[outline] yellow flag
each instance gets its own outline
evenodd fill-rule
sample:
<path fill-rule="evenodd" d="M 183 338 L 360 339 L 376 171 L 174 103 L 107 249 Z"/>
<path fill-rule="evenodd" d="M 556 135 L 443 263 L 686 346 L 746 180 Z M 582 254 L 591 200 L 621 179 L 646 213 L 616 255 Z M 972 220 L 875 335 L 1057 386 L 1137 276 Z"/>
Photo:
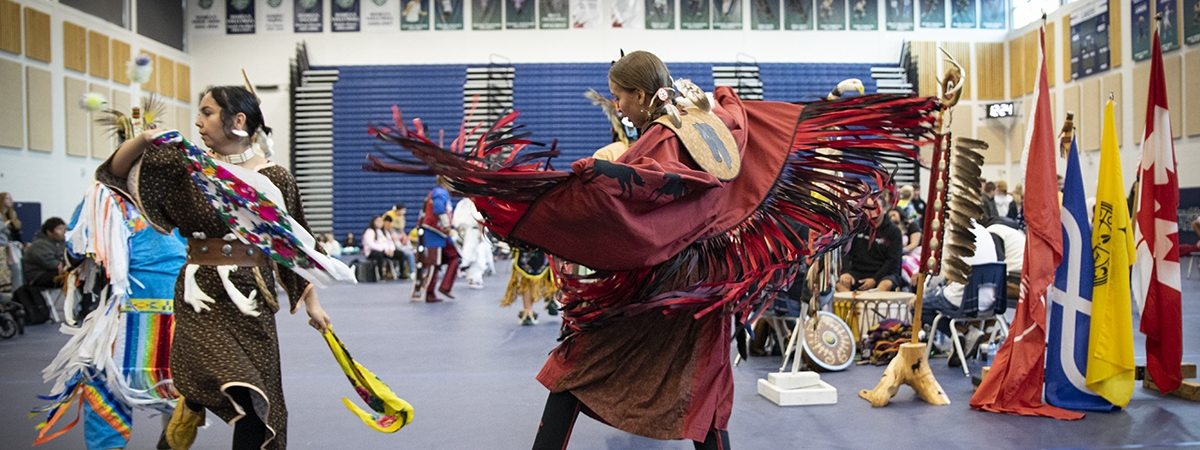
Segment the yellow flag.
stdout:
<path fill-rule="evenodd" d="M 1135 382 L 1134 344 L 1132 327 L 1130 269 L 1135 257 L 1133 227 L 1124 194 L 1124 186 L 1114 121 L 1113 103 L 1110 99 L 1105 108 L 1101 147 L 1101 156 L 1092 234 L 1095 271 L 1086 383 L 1087 387 L 1116 406 L 1125 407 L 1131 398 Z"/>

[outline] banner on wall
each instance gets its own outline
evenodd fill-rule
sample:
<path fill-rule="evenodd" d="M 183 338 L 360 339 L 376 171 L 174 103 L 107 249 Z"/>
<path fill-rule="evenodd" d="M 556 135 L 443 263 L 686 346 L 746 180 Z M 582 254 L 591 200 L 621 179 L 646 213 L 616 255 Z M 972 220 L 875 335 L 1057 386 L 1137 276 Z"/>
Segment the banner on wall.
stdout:
<path fill-rule="evenodd" d="M 398 28 L 402 28 L 400 24 L 403 16 L 400 9 L 408 3 L 408 0 L 361 0 L 360 7 L 361 31 L 368 32 L 383 32 L 394 31 Z M 428 15 L 427 0 L 423 0 L 426 6 L 422 6 L 422 0 L 417 0 L 415 15 L 423 20 L 426 25 L 424 29 L 428 29 Z"/>
<path fill-rule="evenodd" d="M 752 30 L 764 30 L 768 31 L 780 29 L 780 13 L 782 10 L 782 5 L 780 0 L 748 0 Z"/>
<path fill-rule="evenodd" d="M 783 0 L 784 6 L 784 29 L 795 31 L 806 31 L 815 29 L 813 23 L 814 0 Z"/>
<path fill-rule="evenodd" d="M 601 19 L 602 11 L 600 0 L 570 0 L 569 4 L 570 12 L 570 23 L 572 28 L 584 29 L 601 27 L 602 23 Z"/>
<path fill-rule="evenodd" d="M 685 30 L 706 30 L 711 28 L 710 5 L 708 0 L 681 0 L 680 5 L 680 29 Z"/>
<path fill-rule="evenodd" d="M 569 28 L 570 4 L 567 0 L 538 0 L 539 29 L 565 29 Z"/>
<path fill-rule="evenodd" d="M 360 31 L 361 24 L 359 0 L 333 0 L 331 6 L 331 32 L 356 32 Z"/>
<path fill-rule="evenodd" d="M 1151 11 L 1150 0 L 1133 0 L 1131 6 L 1131 30 L 1132 60 L 1139 61 L 1149 59 L 1151 55 L 1152 35 L 1151 37 L 1153 23 L 1151 15 Z"/>
<path fill-rule="evenodd" d="M 503 5 L 502 0 L 472 0 L 472 30 L 498 30 L 503 27 L 502 16 L 502 9 Z"/>
<path fill-rule="evenodd" d="M 403 31 L 424 31 L 430 29 L 430 0 L 400 0 L 399 3 L 403 6 L 399 14 L 400 29 Z M 370 23 L 370 16 L 366 16 L 367 22 Z M 394 25 L 387 28 L 394 29 Z M 379 30 L 385 29 L 382 25 Z"/>
<path fill-rule="evenodd" d="M 287 33 L 291 28 L 290 22 L 292 14 L 291 8 L 292 4 L 283 0 L 258 0 L 256 12 L 258 17 L 259 22 L 257 32 L 261 34 L 270 33 Z"/>
<path fill-rule="evenodd" d="M 973 29 L 977 27 L 976 9 L 977 5 L 976 0 L 951 0 L 951 28 Z"/>
<path fill-rule="evenodd" d="M 850 14 L 849 21 L 851 30 L 860 31 L 871 31 L 879 29 L 878 24 L 878 0 L 851 0 L 850 5 Z"/>
<path fill-rule="evenodd" d="M 945 0 L 921 0 L 920 4 L 921 8 L 920 26 L 923 28 L 945 28 L 946 16 L 946 5 Z"/>
<path fill-rule="evenodd" d="M 462 0 L 432 0 L 434 3 L 434 26 L 435 30 L 461 30 L 464 28 L 463 15 L 463 4 Z M 500 0 L 489 0 L 498 2 Z"/>
<path fill-rule="evenodd" d="M 1108 23 L 1109 23 L 1108 0 L 1097 0 L 1076 10 L 1071 19 L 1071 58 L 1072 78 L 1077 79 L 1106 71 L 1110 66 Z"/>
<path fill-rule="evenodd" d="M 640 0 L 609 0 L 612 5 L 612 28 L 622 28 L 641 29 L 646 23 L 646 12 L 642 9 L 647 6 Z M 672 20 L 670 28 L 668 30 L 674 29 L 674 20 Z M 674 0 L 668 0 L 668 4 L 674 5 Z M 675 6 L 672 6 L 672 12 Z"/>
<path fill-rule="evenodd" d="M 846 30 L 846 0 L 817 0 L 817 29 L 824 31 Z"/>
<path fill-rule="evenodd" d="M 189 33 L 196 34 L 214 34 L 222 32 L 224 28 L 224 2 L 217 3 L 215 0 L 201 0 L 188 3 L 187 25 Z"/>
<path fill-rule="evenodd" d="M 536 28 L 536 7 L 535 0 L 505 0 L 505 29 L 532 29 Z"/>
<path fill-rule="evenodd" d="M 1162 14 L 1162 19 L 1159 30 L 1162 53 L 1168 52 L 1180 48 L 1179 41 L 1179 15 L 1176 0 L 1156 0 L 1155 11 Z"/>
<path fill-rule="evenodd" d="M 1005 6 L 1005 0 L 981 0 L 980 8 L 981 12 L 980 23 L 980 27 L 984 29 L 1003 29 L 1007 28 L 1007 12 Z"/>
<path fill-rule="evenodd" d="M 913 0 L 884 0 L 886 7 L 885 26 L 888 31 L 910 31 L 914 29 L 914 15 Z"/>
<path fill-rule="evenodd" d="M 255 13 L 255 6 L 252 0 L 227 0 L 226 5 L 226 34 L 254 34 L 256 22 Z"/>
<path fill-rule="evenodd" d="M 294 6 L 293 23 L 295 33 L 319 33 L 323 32 L 323 25 L 324 21 L 323 16 L 323 0 L 294 0 Z"/>
<path fill-rule="evenodd" d="M 1191 45 L 1200 43 L 1200 0 L 1184 0 L 1184 12 L 1186 19 L 1184 22 L 1184 40 L 1186 44 Z"/>
<path fill-rule="evenodd" d="M 712 21 L 713 29 L 720 30 L 739 30 L 743 29 L 742 10 L 743 0 L 713 0 L 713 6 Z"/>
<path fill-rule="evenodd" d="M 646 29 L 661 30 L 671 30 L 675 29 L 675 10 L 676 0 L 645 0 L 644 8 L 645 6 L 644 23 Z M 620 0 L 616 0 L 616 4 L 625 3 Z"/>

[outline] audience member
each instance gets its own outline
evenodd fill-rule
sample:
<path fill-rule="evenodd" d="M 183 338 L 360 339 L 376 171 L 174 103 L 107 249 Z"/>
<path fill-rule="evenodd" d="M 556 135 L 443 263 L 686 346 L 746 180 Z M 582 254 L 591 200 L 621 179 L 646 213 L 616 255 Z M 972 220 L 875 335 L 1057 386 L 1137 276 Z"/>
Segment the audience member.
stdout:
<path fill-rule="evenodd" d="M 392 227 L 389 231 L 393 234 L 407 235 L 406 231 L 406 221 L 405 217 L 406 213 L 406 206 L 402 203 L 396 203 L 391 210 L 387 211 L 384 215 L 384 218 L 390 218 Z"/>
<path fill-rule="evenodd" d="M 903 244 L 903 235 L 899 228 L 888 219 L 886 215 L 881 215 L 876 219 L 875 230 L 860 233 L 853 238 L 850 248 L 843 260 L 841 275 L 836 288 L 839 292 L 877 289 L 881 291 L 891 291 L 899 282 Z"/>
<path fill-rule="evenodd" d="M 1007 181 L 999 180 L 995 182 L 996 191 L 994 195 L 994 202 L 998 213 L 997 216 L 1006 216 L 1013 201 L 1013 196 L 1008 191 Z"/>
<path fill-rule="evenodd" d="M 984 183 L 982 204 L 984 212 L 983 216 L 980 221 L 987 224 L 991 219 L 1000 215 L 998 211 L 995 199 L 996 191 L 996 184 L 989 181 Z"/>
<path fill-rule="evenodd" d="M 914 220 L 903 214 L 901 210 L 897 209 L 893 209 L 888 212 L 888 219 L 902 231 L 903 253 L 906 254 L 919 253 L 920 251 L 922 229 L 920 225 Z"/>
<path fill-rule="evenodd" d="M 342 253 L 342 247 L 333 236 L 332 233 L 325 233 L 318 236 L 317 241 L 321 249 L 327 254 L 334 257 L 339 257 Z"/>
<path fill-rule="evenodd" d="M 369 224 L 368 228 L 364 231 L 362 239 L 362 254 L 375 263 L 381 270 L 382 279 L 388 280 L 394 277 L 389 261 L 400 261 L 400 257 L 396 251 L 389 232 L 384 226 L 384 219 L 380 216 L 374 216 Z"/>
<path fill-rule="evenodd" d="M 347 233 L 346 239 L 342 241 L 341 244 L 344 249 L 349 249 L 353 248 L 355 249 L 359 248 L 359 243 L 355 239 L 353 233 Z"/>
<path fill-rule="evenodd" d="M 61 218 L 52 217 L 45 221 L 31 244 L 26 247 L 22 260 L 23 272 L 27 285 L 44 288 L 54 288 L 62 286 L 62 280 L 56 281 L 56 277 L 65 270 L 65 254 L 66 248 L 65 237 L 67 226 Z"/>
<path fill-rule="evenodd" d="M 415 260 L 414 249 L 411 245 L 409 236 L 404 232 L 402 227 L 396 227 L 392 218 L 385 215 L 383 218 L 383 229 L 391 240 L 394 247 L 396 256 L 395 260 L 400 261 L 401 279 L 409 279 L 412 273 L 415 269 Z M 398 216 L 403 222 L 403 207 L 401 204 Z"/>
<path fill-rule="evenodd" d="M 966 285 L 954 282 L 949 282 L 943 277 L 937 276 L 928 280 L 923 301 L 921 320 L 922 324 L 931 324 L 938 313 L 954 312 L 960 308 Z M 973 256 L 962 259 L 968 264 L 972 266 L 999 261 L 1000 259 L 992 236 L 987 229 L 974 221 L 971 231 L 975 238 L 975 251 Z M 995 301 L 1006 301 L 1002 299 L 996 299 L 994 290 L 990 294 L 981 287 L 978 300 L 978 307 L 981 312 L 992 308 Z M 939 325 L 938 331 L 950 336 L 949 321 L 944 320 Z M 959 361 L 951 355 L 951 366 L 956 365 Z M 977 339 L 973 339 L 974 342 L 968 342 L 972 348 L 977 343 Z M 971 349 L 964 347 L 965 354 L 970 355 Z M 910 300 L 910 311 L 913 306 Z"/>
<path fill-rule="evenodd" d="M 899 198 L 897 202 L 896 207 L 905 218 L 908 219 L 916 217 L 917 213 L 912 202 L 914 195 L 914 188 L 910 185 L 904 185 L 899 190 Z"/>
<path fill-rule="evenodd" d="M 20 221 L 15 212 L 14 205 L 11 195 L 6 192 L 0 192 L 0 216 L 4 221 L 4 226 L 0 228 L 0 292 L 6 292 L 23 284 L 23 277 L 20 264 L 21 252 Z"/>
<path fill-rule="evenodd" d="M 1009 298 L 1019 298 L 1020 280 L 1023 264 L 1024 250 L 1026 239 L 1025 234 L 1014 226 L 1015 224 L 996 221 L 987 226 L 987 230 L 994 235 L 999 237 L 1003 244 L 1003 259 L 1006 264 L 1008 291 Z"/>

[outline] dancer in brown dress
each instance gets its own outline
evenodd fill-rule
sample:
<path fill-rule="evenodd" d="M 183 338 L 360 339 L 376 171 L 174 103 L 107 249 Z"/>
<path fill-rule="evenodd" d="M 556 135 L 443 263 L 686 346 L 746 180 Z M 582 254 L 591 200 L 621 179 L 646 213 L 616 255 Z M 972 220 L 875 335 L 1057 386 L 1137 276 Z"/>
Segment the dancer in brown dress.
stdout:
<path fill-rule="evenodd" d="M 125 142 L 97 171 L 98 179 L 130 197 L 160 233 L 176 228 L 189 240 L 188 264 L 177 279 L 175 290 L 175 334 L 170 363 L 175 387 L 184 399 L 167 431 L 173 449 L 187 449 L 195 438 L 195 427 L 204 423 L 204 408 L 235 426 L 233 448 L 285 449 L 287 414 L 281 383 L 278 342 L 274 314 L 280 308 L 274 297 L 276 279 L 285 288 L 290 304 L 289 311 L 295 313 L 303 301 L 313 327 L 322 331 L 331 321 L 322 309 L 312 285 L 294 271 L 276 267 L 262 252 L 234 238 L 231 228 L 189 176 L 186 159 L 176 146 L 151 144 L 161 132 L 151 129 Z M 196 126 L 213 157 L 263 175 L 280 191 L 287 211 L 303 228 L 308 229 L 295 180 L 285 169 L 254 153 L 249 136 L 261 129 L 269 133 L 254 95 L 242 87 L 216 87 L 203 94 Z M 212 302 L 190 301 L 196 295 Z"/>

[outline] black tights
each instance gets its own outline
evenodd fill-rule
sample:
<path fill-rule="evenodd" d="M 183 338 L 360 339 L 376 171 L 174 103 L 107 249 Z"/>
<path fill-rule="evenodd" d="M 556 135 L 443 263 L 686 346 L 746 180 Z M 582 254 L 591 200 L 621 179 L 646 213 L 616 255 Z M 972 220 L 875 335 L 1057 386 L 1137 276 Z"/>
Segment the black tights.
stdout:
<path fill-rule="evenodd" d="M 234 426 L 232 450 L 260 450 L 266 438 L 267 429 L 264 423 L 255 411 L 249 389 L 244 387 L 230 387 L 226 392 L 237 405 L 244 411 L 245 415 L 236 422 Z M 199 412 L 205 408 L 201 405 L 185 399 L 187 408 Z"/>
<path fill-rule="evenodd" d="M 566 450 L 570 436 L 582 405 L 579 399 L 569 392 L 562 392 L 549 394 L 532 450 Z M 693 442 L 696 450 L 730 450 L 728 431 L 723 430 L 711 429 L 706 436 L 705 442 Z"/>

